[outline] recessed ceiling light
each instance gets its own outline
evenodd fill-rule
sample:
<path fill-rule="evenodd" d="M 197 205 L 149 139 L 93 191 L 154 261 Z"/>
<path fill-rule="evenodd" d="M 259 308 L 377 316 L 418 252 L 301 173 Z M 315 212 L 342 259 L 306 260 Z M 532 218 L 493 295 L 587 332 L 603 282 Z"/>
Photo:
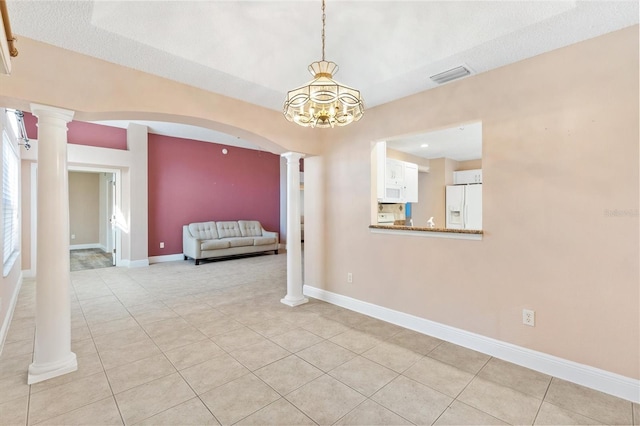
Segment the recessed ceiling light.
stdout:
<path fill-rule="evenodd" d="M 420 145 L 422 146 L 420 147 L 424 148 L 427 148 L 429 145 L 425 143 Z"/>

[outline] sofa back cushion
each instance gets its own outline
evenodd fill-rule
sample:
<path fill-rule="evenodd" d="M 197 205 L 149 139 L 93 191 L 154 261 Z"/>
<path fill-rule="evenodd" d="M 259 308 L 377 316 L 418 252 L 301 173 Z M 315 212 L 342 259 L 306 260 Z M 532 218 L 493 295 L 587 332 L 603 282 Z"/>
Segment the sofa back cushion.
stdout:
<path fill-rule="evenodd" d="M 238 237 L 242 236 L 239 226 L 238 222 L 234 221 L 220 221 L 216 223 L 217 229 L 219 237 L 222 238 L 234 237 Z"/>
<path fill-rule="evenodd" d="M 262 227 L 260 221 L 254 221 L 240 220 L 238 222 L 241 233 L 243 237 L 251 237 L 262 236 Z"/>
<path fill-rule="evenodd" d="M 193 223 L 189 224 L 188 227 L 191 234 L 194 238 L 203 240 L 208 239 L 217 239 L 219 238 L 217 230 L 216 223 L 211 221 L 212 222 Z"/>

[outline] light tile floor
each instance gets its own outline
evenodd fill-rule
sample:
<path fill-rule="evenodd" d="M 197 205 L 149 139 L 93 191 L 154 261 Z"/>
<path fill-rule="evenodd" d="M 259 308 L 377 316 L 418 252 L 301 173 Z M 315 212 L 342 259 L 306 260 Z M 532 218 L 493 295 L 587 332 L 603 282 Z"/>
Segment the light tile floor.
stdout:
<path fill-rule="evenodd" d="M 25 374 L 32 358 L 34 335 L 34 280 L 25 280 L 0 361 L 0 423 L 21 425 L 44 424 L 172 424 L 189 425 L 224 424 L 259 425 L 282 424 L 294 425 L 513 424 L 640 424 L 640 407 L 635 404 L 359 314 L 315 300 L 293 309 L 280 303 L 286 288 L 286 255 L 271 255 L 205 263 L 197 267 L 191 262 L 172 262 L 134 269 L 111 268 L 72 272 L 72 348 L 78 356 L 79 371 L 28 387 Z"/>

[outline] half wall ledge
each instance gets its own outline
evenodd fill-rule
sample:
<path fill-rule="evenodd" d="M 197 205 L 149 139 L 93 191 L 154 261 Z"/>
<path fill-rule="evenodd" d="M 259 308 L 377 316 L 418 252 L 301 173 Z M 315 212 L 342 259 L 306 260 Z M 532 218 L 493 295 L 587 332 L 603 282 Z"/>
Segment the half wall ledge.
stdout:
<path fill-rule="evenodd" d="M 482 240 L 484 233 L 482 230 L 459 230 L 440 228 L 428 228 L 411 226 L 391 225 L 371 225 L 369 226 L 371 233 L 382 234 L 407 235 L 412 236 L 438 238 L 462 239 L 467 240 Z"/>

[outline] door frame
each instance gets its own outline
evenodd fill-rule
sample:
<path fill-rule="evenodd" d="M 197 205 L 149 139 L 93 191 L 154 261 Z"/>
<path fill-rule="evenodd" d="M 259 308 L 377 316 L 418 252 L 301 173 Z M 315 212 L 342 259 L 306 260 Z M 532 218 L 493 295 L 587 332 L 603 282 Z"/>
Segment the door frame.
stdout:
<path fill-rule="evenodd" d="M 38 163 L 34 161 L 31 165 L 31 206 L 30 212 L 31 232 L 31 266 L 30 271 L 33 276 L 37 276 L 37 173 Z M 122 204 L 121 193 L 122 195 L 121 186 L 122 184 L 121 169 L 100 167 L 68 165 L 67 172 L 112 173 L 115 179 L 116 185 L 116 196 L 114 202 L 114 206 L 117 211 L 121 209 Z M 115 266 L 121 266 L 122 262 L 122 258 L 121 235 L 120 230 L 116 225 L 114 246 L 116 250 L 115 262 Z"/>
<path fill-rule="evenodd" d="M 105 204 L 106 212 L 105 216 L 106 222 L 101 223 L 105 228 L 106 250 L 112 253 L 112 265 L 116 267 L 116 258 L 117 252 L 115 244 L 117 238 L 118 232 L 116 224 L 117 220 L 116 216 L 117 206 L 116 201 L 118 192 L 116 186 L 118 182 L 114 173 L 109 173 L 109 177 L 103 182 L 105 185 Z"/>

